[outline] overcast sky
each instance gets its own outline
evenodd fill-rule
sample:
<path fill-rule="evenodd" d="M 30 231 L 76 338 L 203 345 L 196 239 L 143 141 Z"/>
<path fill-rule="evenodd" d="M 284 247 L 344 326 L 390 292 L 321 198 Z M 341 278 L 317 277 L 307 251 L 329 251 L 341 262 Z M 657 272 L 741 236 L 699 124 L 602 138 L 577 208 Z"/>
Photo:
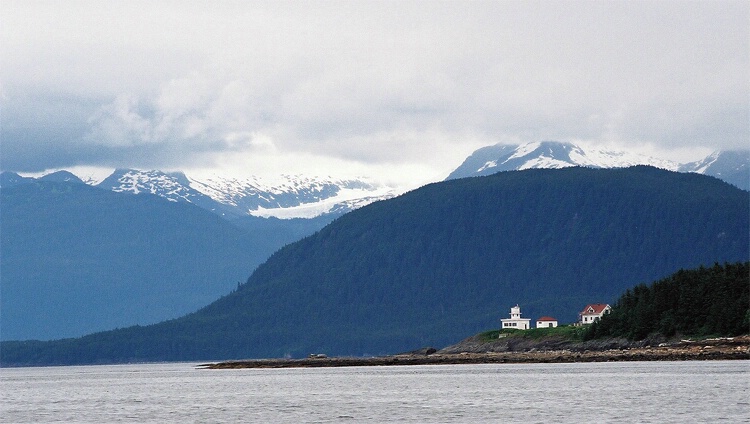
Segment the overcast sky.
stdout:
<path fill-rule="evenodd" d="M 442 179 L 475 149 L 490 144 L 556 140 L 620 148 L 680 161 L 695 160 L 713 150 L 749 147 L 749 1 L 490 1 L 486 2 L 388 1 L 307 2 L 151 1 L 0 1 L 0 104 L 2 169 L 29 172 L 77 166 L 127 167 L 169 170 L 214 169 L 221 174 L 298 174 L 375 176 L 406 183 Z"/>

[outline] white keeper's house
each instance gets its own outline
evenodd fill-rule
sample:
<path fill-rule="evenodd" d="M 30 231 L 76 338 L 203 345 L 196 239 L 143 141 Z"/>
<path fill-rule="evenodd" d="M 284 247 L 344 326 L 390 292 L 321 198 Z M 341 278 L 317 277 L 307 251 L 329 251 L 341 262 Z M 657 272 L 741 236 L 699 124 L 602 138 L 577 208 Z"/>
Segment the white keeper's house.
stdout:
<path fill-rule="evenodd" d="M 608 314 L 611 310 L 610 304 L 588 304 L 579 314 L 578 325 L 586 325 L 591 324 L 596 321 L 600 319 L 603 315 Z"/>
<path fill-rule="evenodd" d="M 511 329 L 526 330 L 530 328 L 530 319 L 526 318 L 521 318 L 520 306 L 518 304 L 510 309 L 510 318 L 501 319 L 502 325 L 502 329 Z"/>

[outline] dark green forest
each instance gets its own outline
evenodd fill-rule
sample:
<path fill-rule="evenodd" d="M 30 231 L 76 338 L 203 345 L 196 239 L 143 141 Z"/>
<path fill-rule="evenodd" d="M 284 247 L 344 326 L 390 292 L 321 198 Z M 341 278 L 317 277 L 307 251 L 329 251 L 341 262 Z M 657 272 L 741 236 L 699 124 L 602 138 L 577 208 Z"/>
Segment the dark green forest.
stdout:
<path fill-rule="evenodd" d="M 692 336 L 733 336 L 750 333 L 750 262 L 702 267 L 692 270 L 681 270 L 674 274 L 649 285 L 641 284 L 627 290 L 615 303 L 610 314 L 606 315 L 599 321 L 592 324 L 585 335 L 586 339 L 613 337 L 624 337 L 634 340 L 641 340 L 653 334 L 658 334 L 668 337 L 677 335 Z"/>
<path fill-rule="evenodd" d="M 576 321 L 577 313 L 588 303 L 613 303 L 621 294 L 639 284 L 655 281 L 680 270 L 750 258 L 750 194 L 712 177 L 676 173 L 643 166 L 624 169 L 593 169 L 577 168 L 516 171 L 431 184 L 390 200 L 377 202 L 344 215 L 315 234 L 279 250 L 232 293 L 188 316 L 151 326 L 131 327 L 72 339 L 49 342 L 10 342 L 2 344 L 2 364 L 53 364 L 232 359 L 287 356 L 302 357 L 312 352 L 361 356 L 398 353 L 426 346 L 443 347 L 490 328 L 497 328 L 510 307 L 520 303 L 525 317 L 555 316 L 562 324 Z"/>

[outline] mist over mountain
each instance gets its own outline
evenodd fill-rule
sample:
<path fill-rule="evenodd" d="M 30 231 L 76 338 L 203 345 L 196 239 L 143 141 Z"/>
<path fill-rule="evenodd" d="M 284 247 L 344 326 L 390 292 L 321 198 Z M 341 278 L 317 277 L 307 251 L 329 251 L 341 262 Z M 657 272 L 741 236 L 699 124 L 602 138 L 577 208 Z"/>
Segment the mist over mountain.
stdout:
<path fill-rule="evenodd" d="M 432 184 L 392 199 L 371 204 L 344 215 L 320 231 L 282 249 L 260 266 L 238 290 L 183 318 L 145 327 L 135 327 L 86 336 L 80 339 L 43 343 L 3 343 L 4 363 L 72 363 L 220 359 L 256 357 L 304 356 L 313 351 L 343 356 L 394 353 L 425 346 L 445 346 L 477 332 L 497 327 L 511 305 L 521 304 L 525 317 L 553 316 L 562 322 L 573 322 L 582 305 L 593 302 L 611 302 L 629 287 L 659 279 L 683 268 L 747 260 L 750 251 L 747 235 L 750 231 L 750 194 L 714 178 L 641 166 L 624 169 L 563 168 L 504 172 L 485 177 L 460 179 Z"/>
<path fill-rule="evenodd" d="M 24 177 L 14 172 L 9 171 L 5 171 L 0 173 L 0 188 L 5 188 L 24 183 L 31 182 L 36 179 L 32 177 Z"/>

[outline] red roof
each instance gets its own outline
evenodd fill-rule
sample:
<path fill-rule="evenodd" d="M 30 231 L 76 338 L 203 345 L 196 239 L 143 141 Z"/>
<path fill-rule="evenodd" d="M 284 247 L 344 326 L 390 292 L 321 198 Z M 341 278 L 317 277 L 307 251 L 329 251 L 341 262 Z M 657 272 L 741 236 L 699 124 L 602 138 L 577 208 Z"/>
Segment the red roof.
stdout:
<path fill-rule="evenodd" d="M 539 321 L 557 321 L 557 319 L 547 316 L 545 316 L 538 319 L 536 320 Z"/>
<path fill-rule="evenodd" d="M 601 314 L 607 306 L 610 306 L 607 304 L 588 304 L 581 312 L 581 314 Z"/>

